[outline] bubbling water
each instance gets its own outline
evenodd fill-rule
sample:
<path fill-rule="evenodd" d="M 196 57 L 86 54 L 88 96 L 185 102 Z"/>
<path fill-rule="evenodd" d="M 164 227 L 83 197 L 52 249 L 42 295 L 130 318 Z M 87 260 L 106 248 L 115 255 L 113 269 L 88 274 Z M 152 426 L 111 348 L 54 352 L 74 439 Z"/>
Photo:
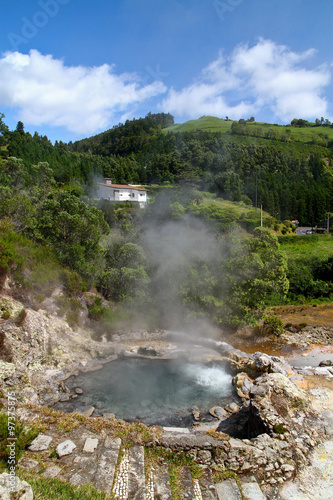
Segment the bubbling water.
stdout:
<path fill-rule="evenodd" d="M 204 416 L 212 406 L 222 406 L 237 398 L 232 383 L 232 377 L 219 365 L 207 366 L 197 363 L 193 364 L 183 361 L 152 359 L 137 359 L 126 358 L 113 361 L 104 365 L 102 369 L 98 371 L 80 374 L 76 377 L 72 377 L 66 382 L 69 388 L 81 387 L 84 395 L 63 404 L 68 411 L 83 410 L 82 403 L 87 407 L 94 406 L 95 410 L 94 416 L 112 412 L 118 418 L 130 421 L 137 419 L 149 425 L 163 425 L 186 426 L 192 422 L 192 410 L 195 406 Z"/>
<path fill-rule="evenodd" d="M 211 367 L 201 366 L 189 364 L 184 367 L 184 370 L 187 375 L 193 379 L 194 383 L 207 389 L 213 392 L 217 392 L 222 396 L 227 396 L 232 394 L 232 376 L 225 372 L 223 368 L 216 366 Z"/>

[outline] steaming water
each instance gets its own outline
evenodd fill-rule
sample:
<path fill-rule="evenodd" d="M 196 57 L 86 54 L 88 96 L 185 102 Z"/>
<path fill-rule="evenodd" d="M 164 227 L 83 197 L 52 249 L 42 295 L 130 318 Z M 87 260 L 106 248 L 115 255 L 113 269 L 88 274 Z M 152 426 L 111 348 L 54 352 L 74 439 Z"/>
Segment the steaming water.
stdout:
<path fill-rule="evenodd" d="M 195 407 L 205 414 L 213 406 L 223 406 L 235 398 L 234 390 L 231 382 L 233 378 L 220 366 L 205 366 L 191 363 L 160 360 L 134 359 L 122 359 L 108 363 L 99 371 L 81 374 L 77 377 L 71 377 L 67 382 L 68 388 L 80 387 L 83 391 L 83 395 L 67 403 L 63 403 L 68 411 L 74 411 L 83 406 L 95 406 L 95 415 L 111 412 L 117 417 L 128 421 L 138 419 L 148 424 L 187 426 L 192 420 L 191 410 Z"/>

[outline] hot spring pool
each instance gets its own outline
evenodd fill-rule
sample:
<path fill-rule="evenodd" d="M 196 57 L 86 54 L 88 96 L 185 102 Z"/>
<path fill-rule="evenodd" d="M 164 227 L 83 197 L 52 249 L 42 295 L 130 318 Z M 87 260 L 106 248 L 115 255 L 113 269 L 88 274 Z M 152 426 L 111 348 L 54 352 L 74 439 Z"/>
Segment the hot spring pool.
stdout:
<path fill-rule="evenodd" d="M 81 373 L 75 377 L 71 377 L 65 382 L 73 395 L 76 387 L 82 388 L 83 394 L 64 403 L 57 403 L 56 408 L 67 411 L 83 411 L 92 405 L 95 409 L 94 415 L 102 415 L 106 413 L 113 413 L 119 419 L 130 421 L 137 419 L 148 425 L 161 425 L 188 426 L 192 421 L 192 410 L 195 406 L 204 417 L 212 406 L 222 406 L 237 399 L 232 383 L 232 376 L 227 373 L 221 365 L 205 365 L 172 360 L 129 358 L 123 358 L 105 364 L 102 369 L 93 372 Z"/>

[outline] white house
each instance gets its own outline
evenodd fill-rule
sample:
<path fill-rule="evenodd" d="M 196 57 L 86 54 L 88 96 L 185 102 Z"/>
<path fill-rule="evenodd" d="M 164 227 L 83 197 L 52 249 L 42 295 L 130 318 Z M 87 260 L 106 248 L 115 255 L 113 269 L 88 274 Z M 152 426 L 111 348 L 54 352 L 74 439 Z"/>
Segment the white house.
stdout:
<path fill-rule="evenodd" d="M 113 184 L 111 179 L 105 178 L 103 182 L 99 182 L 98 185 L 97 199 L 106 199 L 115 202 L 125 202 L 129 201 L 134 202 L 138 202 L 142 208 L 144 207 L 147 201 L 147 190 L 141 186 L 131 185 L 123 185 Z"/>

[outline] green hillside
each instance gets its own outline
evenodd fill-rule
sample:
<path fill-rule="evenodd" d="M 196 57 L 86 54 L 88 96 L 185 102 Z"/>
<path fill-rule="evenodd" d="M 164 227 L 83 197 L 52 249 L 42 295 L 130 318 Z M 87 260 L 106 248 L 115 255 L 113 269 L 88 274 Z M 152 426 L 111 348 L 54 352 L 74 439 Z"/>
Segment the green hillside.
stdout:
<path fill-rule="evenodd" d="M 42 162 L 48 162 L 49 173 L 57 185 L 80 194 L 89 194 L 97 177 L 110 177 L 116 183 L 172 185 L 187 185 L 194 189 L 211 193 L 221 200 L 255 206 L 262 205 L 264 210 L 279 221 L 298 219 L 302 225 L 317 225 L 333 207 L 333 129 L 327 121 L 311 123 L 301 119 L 293 120 L 289 126 L 285 126 L 255 122 L 253 116 L 248 120 L 233 121 L 209 116 L 174 126 L 174 118 L 169 114 L 149 114 L 144 118 L 129 120 L 93 137 L 67 144 L 56 142 L 53 146 L 49 140 L 36 134 L 32 136 L 21 129 L 10 133 L 4 125 L 0 145 L 2 149 L 0 153 L 4 159 L 12 157 L 20 159 L 22 163 L 15 163 L 13 159 L 3 171 L 3 183 L 7 184 L 6 173 L 11 168 L 16 176 L 18 184 L 24 179 L 24 186 L 29 187 L 38 173 L 44 169 Z"/>
<path fill-rule="evenodd" d="M 239 130 L 239 135 L 249 136 L 254 137 L 272 140 L 281 140 L 285 142 L 299 142 L 311 144 L 317 144 L 325 147 L 329 145 L 330 141 L 333 141 L 333 128 L 326 125 L 317 125 L 316 123 L 303 121 L 306 125 L 302 126 L 282 125 L 251 121 L 246 121 L 243 124 L 243 130 Z M 233 121 L 229 119 L 227 120 L 212 116 L 203 116 L 198 119 L 185 122 L 181 124 L 175 124 L 164 129 L 164 133 L 205 132 L 209 132 L 225 134 L 232 134 Z M 234 123 L 242 124 L 242 120 Z"/>
<path fill-rule="evenodd" d="M 191 120 L 181 124 L 175 124 L 163 129 L 164 133 L 173 132 L 173 133 L 180 132 L 194 132 L 198 131 L 217 132 L 228 133 L 231 127 L 232 121 L 227 121 L 227 120 L 212 116 L 203 116 L 200 118 L 195 120 Z"/>

